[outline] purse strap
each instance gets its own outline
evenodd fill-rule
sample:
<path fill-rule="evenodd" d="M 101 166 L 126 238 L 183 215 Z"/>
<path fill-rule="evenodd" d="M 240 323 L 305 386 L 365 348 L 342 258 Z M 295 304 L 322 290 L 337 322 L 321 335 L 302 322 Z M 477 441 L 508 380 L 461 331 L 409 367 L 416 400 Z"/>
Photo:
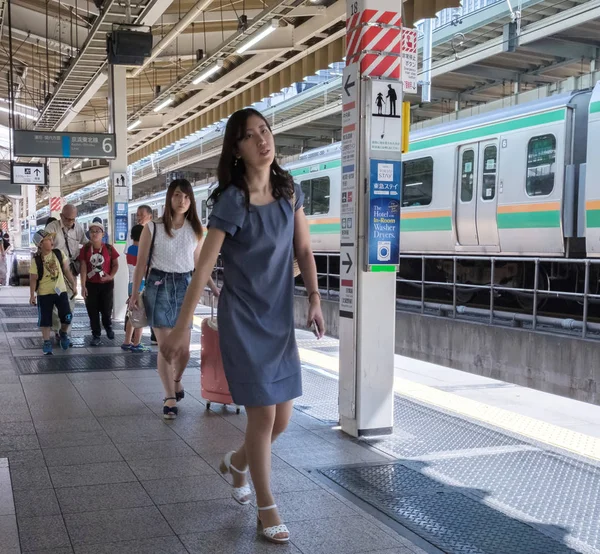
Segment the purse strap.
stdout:
<path fill-rule="evenodd" d="M 145 281 L 147 282 L 148 277 L 151 267 L 151 263 L 154 247 L 156 235 L 156 223 L 152 222 L 153 226 L 152 239 L 150 248 L 148 256 L 147 265 L 145 276 Z"/>

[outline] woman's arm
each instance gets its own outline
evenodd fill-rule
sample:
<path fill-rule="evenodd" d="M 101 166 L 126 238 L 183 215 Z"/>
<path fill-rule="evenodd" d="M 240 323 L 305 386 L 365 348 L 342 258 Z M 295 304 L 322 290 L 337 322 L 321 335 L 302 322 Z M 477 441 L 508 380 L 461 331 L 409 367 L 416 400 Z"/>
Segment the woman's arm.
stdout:
<path fill-rule="evenodd" d="M 150 223 L 145 225 L 141 235 L 138 247 L 138 255 L 133 277 L 132 292 L 130 302 L 132 307 L 136 307 L 142 281 L 146 273 L 150 248 L 152 239 L 152 232 L 155 230 L 150 231 Z M 156 225 L 154 222 L 152 225 Z"/>
<path fill-rule="evenodd" d="M 209 280 L 225 238 L 225 232 L 219 229 L 211 228 L 202 247 L 192 280 L 187 290 L 180 313 L 175 326 L 169 336 L 169 341 L 161 346 L 161 352 L 168 361 L 177 359 L 189 349 L 189 326 L 192 322 L 195 309 Z"/>
<path fill-rule="evenodd" d="M 307 218 L 302 207 L 295 212 L 294 223 L 294 248 L 303 280 L 307 291 L 309 303 L 308 326 L 310 327 L 314 321 L 318 328 L 319 338 L 323 336 L 325 332 L 325 326 L 320 304 L 321 297 L 318 288 L 318 282 L 316 266 L 310 242 L 310 233 Z"/>
<path fill-rule="evenodd" d="M 195 266 L 197 269 L 200 256 L 205 240 L 204 236 L 199 242 L 194 252 L 194 260 Z M 217 297 L 219 296 L 220 292 L 218 288 L 211 277 L 209 277 L 208 283 L 207 283 L 211 290 L 213 294 Z"/>

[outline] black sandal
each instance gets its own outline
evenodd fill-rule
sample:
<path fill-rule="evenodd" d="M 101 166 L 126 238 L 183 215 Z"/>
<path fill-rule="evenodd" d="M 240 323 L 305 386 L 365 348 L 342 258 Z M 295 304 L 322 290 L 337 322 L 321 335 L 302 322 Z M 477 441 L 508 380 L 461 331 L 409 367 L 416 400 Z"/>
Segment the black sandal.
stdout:
<path fill-rule="evenodd" d="M 176 418 L 178 414 L 178 408 L 175 406 L 172 407 L 168 406 L 163 406 L 163 418 L 166 419 L 171 420 Z M 165 402 L 172 399 L 175 400 L 178 400 L 174 397 L 168 397 L 163 400 L 163 402 Z"/>
<path fill-rule="evenodd" d="M 182 389 L 180 392 L 175 392 L 176 400 L 178 402 L 184 398 L 185 396 L 185 392 L 183 388 Z M 181 382 L 181 379 L 177 380 L 174 380 L 175 383 L 177 383 Z"/>

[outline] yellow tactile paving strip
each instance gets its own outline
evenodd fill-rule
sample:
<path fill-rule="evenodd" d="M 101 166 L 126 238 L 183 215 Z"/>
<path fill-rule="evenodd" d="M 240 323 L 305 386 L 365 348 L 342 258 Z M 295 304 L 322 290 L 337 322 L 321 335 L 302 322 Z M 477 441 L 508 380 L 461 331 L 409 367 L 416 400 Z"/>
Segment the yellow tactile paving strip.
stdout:
<path fill-rule="evenodd" d="M 491 406 L 484 403 L 401 378 L 395 377 L 394 382 L 394 391 L 402 396 L 420 401 L 475 420 L 480 421 L 519 435 L 581 455 L 594 460 L 600 460 L 600 439 L 561 427 L 504 409 Z M 300 356 L 303 362 L 337 373 L 339 369 L 338 364 L 339 359 L 309 350 L 300 348 Z"/>
<path fill-rule="evenodd" d="M 394 380 L 394 391 L 398 394 L 493 426 L 542 443 L 554 446 L 579 455 L 595 460 L 600 461 L 600 439 L 533 418 L 480 402 L 401 378 L 397 377 Z M 335 373 L 339 373 L 339 362 L 338 358 L 330 356 L 304 348 L 299 348 L 300 357 L 303 362 Z M 194 321 L 198 326 L 201 322 L 201 318 L 195 316 Z"/>

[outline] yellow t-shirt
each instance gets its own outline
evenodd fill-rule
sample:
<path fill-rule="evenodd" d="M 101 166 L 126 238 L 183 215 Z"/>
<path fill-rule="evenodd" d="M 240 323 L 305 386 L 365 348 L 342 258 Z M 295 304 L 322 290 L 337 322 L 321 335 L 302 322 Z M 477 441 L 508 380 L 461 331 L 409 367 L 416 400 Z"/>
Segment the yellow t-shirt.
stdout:
<path fill-rule="evenodd" d="M 37 294 L 40 295 L 56 294 L 56 287 L 62 292 L 67 292 L 66 286 L 63 273 L 63 269 L 60 265 L 56 256 L 53 251 L 44 257 L 42 254 L 43 269 L 44 267 L 43 275 L 39 283 Z M 37 265 L 34 258 L 31 259 L 30 274 L 38 276 Z M 66 259 L 63 254 L 63 260 Z"/>

